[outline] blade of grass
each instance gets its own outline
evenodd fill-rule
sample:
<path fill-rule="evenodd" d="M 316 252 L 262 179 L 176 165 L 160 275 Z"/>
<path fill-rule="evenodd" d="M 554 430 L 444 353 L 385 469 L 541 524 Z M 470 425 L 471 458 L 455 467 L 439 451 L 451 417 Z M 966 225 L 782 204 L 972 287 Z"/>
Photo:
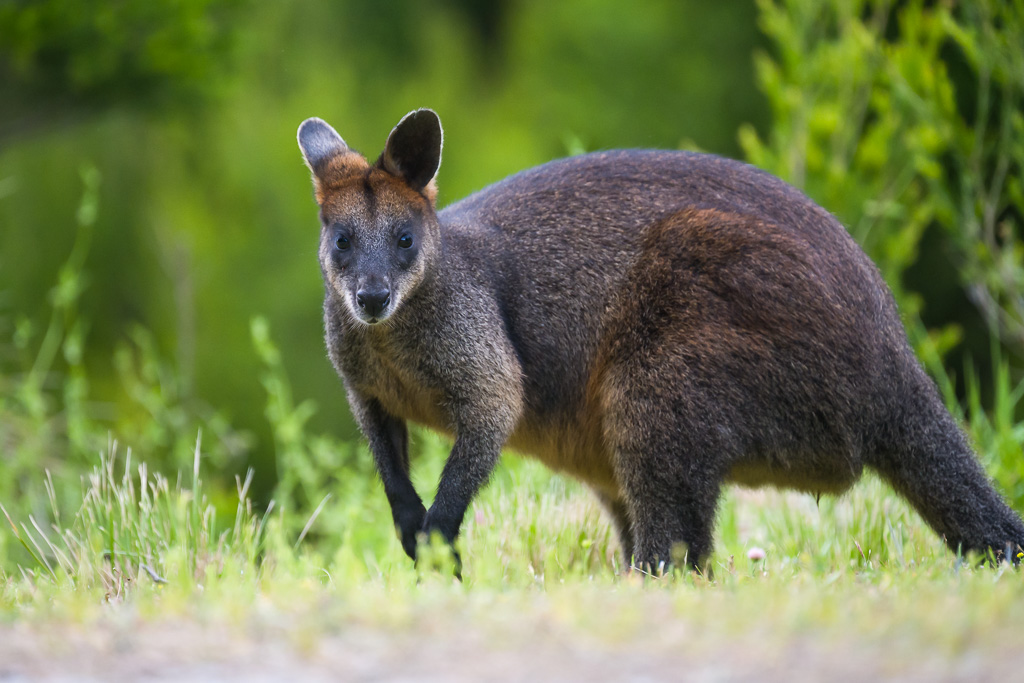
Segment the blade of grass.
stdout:
<path fill-rule="evenodd" d="M 57 576 L 54 570 L 45 556 L 45 553 L 34 537 L 31 533 L 27 526 L 22 523 L 22 528 L 27 538 L 38 551 L 39 555 L 34 557 L 37 561 L 41 561 L 42 563 L 54 578 L 57 579 Z"/>
<path fill-rule="evenodd" d="M 40 549 L 40 555 L 37 555 L 26 541 L 19 531 L 17 526 L 13 521 L 4 506 L 0 503 L 0 508 L 12 529 L 16 538 L 23 547 L 37 564 L 46 568 L 55 579 L 57 578 L 55 573 L 48 563 L 41 556 L 42 552 Z"/>
<path fill-rule="evenodd" d="M 327 493 L 312 514 L 306 523 L 298 537 L 292 549 L 297 549 L 305 537 L 311 527 L 328 501 L 331 497 L 331 493 Z"/>
<path fill-rule="evenodd" d="M 65 572 L 70 574 L 73 567 L 65 554 L 55 544 L 51 542 L 46 534 L 31 514 L 28 519 Z"/>

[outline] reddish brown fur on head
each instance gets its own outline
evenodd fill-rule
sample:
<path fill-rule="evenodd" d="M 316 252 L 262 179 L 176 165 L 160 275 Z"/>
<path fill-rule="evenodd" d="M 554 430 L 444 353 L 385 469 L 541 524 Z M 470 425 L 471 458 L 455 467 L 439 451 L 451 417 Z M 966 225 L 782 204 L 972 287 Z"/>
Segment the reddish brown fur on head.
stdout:
<path fill-rule="evenodd" d="M 326 162 L 320 172 L 314 171 L 313 178 L 315 197 L 318 205 L 323 206 L 329 194 L 336 194 L 339 190 L 343 191 L 346 185 L 357 183 L 370 169 L 370 165 L 362 155 L 350 150 L 346 153 L 338 154 Z"/>
<path fill-rule="evenodd" d="M 409 113 L 392 130 L 384 150 L 372 168 L 379 169 L 398 180 L 406 187 L 425 197 L 432 207 L 435 203 L 437 191 L 435 177 L 440 164 L 443 141 L 443 129 L 436 113 L 428 109 L 419 109 Z M 364 175 L 371 166 L 362 155 L 349 148 L 337 132 L 323 120 L 315 117 L 303 122 L 298 129 L 297 138 L 306 163 L 312 172 L 316 199 L 321 206 L 330 190 Z"/>

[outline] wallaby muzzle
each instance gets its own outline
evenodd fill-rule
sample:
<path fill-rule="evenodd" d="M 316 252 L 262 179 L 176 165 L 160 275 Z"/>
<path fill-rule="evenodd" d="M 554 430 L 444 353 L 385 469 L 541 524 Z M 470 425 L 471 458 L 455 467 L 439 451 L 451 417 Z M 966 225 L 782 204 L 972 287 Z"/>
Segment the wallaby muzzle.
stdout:
<path fill-rule="evenodd" d="M 361 288 L 357 291 L 356 296 L 357 304 L 362 312 L 373 318 L 379 318 L 390 302 L 390 291 L 384 287 L 378 288 Z"/>
<path fill-rule="evenodd" d="M 392 300 L 390 284 L 387 277 L 370 276 L 359 279 L 355 295 L 355 302 L 358 309 L 355 313 L 364 322 L 372 324 L 384 319 L 390 313 L 389 306 Z"/>

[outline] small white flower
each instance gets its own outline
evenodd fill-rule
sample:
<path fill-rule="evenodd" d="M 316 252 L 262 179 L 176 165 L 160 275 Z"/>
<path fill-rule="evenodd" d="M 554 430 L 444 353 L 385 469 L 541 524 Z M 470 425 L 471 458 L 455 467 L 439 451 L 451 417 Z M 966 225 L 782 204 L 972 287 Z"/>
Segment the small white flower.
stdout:
<path fill-rule="evenodd" d="M 759 561 L 764 559 L 766 555 L 764 549 L 757 547 L 753 547 L 748 550 L 747 556 L 749 560 L 754 561 Z"/>

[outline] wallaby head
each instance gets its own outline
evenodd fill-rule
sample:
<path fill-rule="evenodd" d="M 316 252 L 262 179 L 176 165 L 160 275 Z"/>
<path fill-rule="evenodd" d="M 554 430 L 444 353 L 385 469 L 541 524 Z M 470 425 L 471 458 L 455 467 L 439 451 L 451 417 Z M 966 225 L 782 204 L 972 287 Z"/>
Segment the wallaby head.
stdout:
<path fill-rule="evenodd" d="M 369 325 L 384 321 L 396 312 L 437 263 L 440 247 L 440 234 L 435 210 L 436 190 L 434 179 L 440 164 L 443 134 L 439 118 L 432 110 L 420 109 L 407 114 L 393 129 L 379 158 L 372 164 L 350 148 L 332 127 L 318 117 L 305 120 L 298 129 L 298 144 L 313 177 L 315 197 L 320 208 L 321 232 L 319 259 L 328 290 L 345 303 L 354 320 Z"/>

